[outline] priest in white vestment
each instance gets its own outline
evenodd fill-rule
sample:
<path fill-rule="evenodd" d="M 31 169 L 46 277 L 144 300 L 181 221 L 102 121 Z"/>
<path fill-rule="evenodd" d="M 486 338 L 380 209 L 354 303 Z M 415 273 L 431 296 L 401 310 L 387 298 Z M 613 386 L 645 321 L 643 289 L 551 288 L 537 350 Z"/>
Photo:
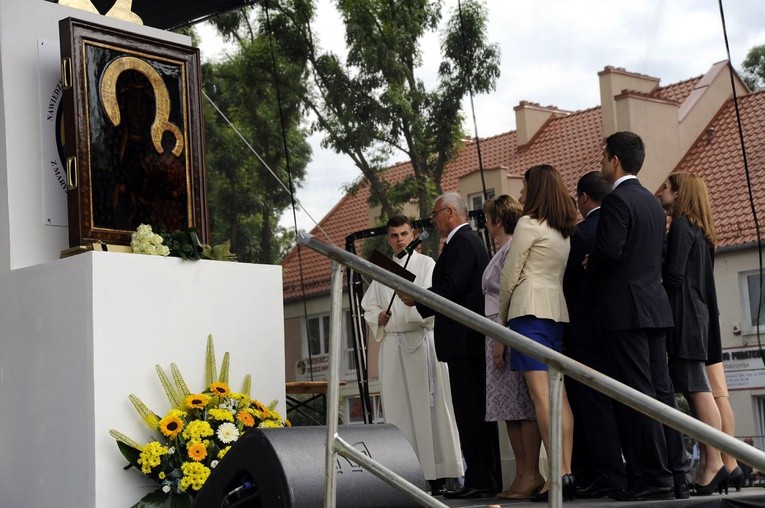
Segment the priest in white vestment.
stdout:
<path fill-rule="evenodd" d="M 410 442 L 420 462 L 425 478 L 430 481 L 433 494 L 443 493 L 443 479 L 463 476 L 463 464 L 449 385 L 447 364 L 437 361 L 433 339 L 433 317 L 423 319 L 414 307 L 405 306 L 398 297 L 394 298 L 390 313 L 386 312 L 395 291 L 374 280 L 364 295 L 361 304 L 365 312 L 364 317 L 376 341 L 382 341 L 378 361 L 383 409 L 386 423 L 395 424 Z M 403 267 L 409 255 L 399 259 L 396 255 L 405 250 L 414 238 L 408 218 L 404 216 L 393 216 L 388 222 L 388 241 L 394 253 L 393 260 Z M 431 258 L 414 251 L 405 268 L 416 275 L 415 284 L 428 289 L 431 285 L 431 278 L 435 261 Z"/>

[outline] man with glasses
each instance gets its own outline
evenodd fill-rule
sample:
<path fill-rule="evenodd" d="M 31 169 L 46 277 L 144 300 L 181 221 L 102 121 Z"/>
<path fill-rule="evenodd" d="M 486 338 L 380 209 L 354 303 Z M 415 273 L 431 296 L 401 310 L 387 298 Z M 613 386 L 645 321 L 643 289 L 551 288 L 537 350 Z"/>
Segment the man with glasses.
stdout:
<path fill-rule="evenodd" d="M 485 422 L 485 338 L 482 334 L 434 311 L 421 302 L 415 306 L 422 317 L 435 316 L 435 347 L 438 360 L 448 363 L 451 393 L 463 455 L 467 466 L 464 487 L 457 491 L 444 494 L 448 498 L 469 498 L 490 497 L 500 490 L 501 484 L 497 422 Z M 452 192 L 443 194 L 436 199 L 431 219 L 445 243 L 433 270 L 431 291 L 483 316 L 484 306 L 481 278 L 489 259 L 486 248 L 468 224 L 468 212 L 466 204 L 459 194 Z M 415 305 L 411 298 L 402 295 L 402 300 L 408 305 Z"/>

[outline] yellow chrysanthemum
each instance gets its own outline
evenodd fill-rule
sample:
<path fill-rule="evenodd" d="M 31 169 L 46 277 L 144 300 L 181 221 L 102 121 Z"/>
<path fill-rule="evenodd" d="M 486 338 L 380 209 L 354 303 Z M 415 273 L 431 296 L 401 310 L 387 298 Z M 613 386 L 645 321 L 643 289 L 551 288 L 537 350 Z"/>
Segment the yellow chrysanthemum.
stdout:
<path fill-rule="evenodd" d="M 169 438 L 173 438 L 177 436 L 182 431 L 184 427 L 184 423 L 178 416 L 170 415 L 160 420 L 159 425 L 159 429 L 161 433 L 165 436 Z"/>
<path fill-rule="evenodd" d="M 242 423 L 246 427 L 251 427 L 255 424 L 255 420 L 252 414 L 246 411 L 239 411 L 236 415 L 237 420 Z"/>
<path fill-rule="evenodd" d="M 186 397 L 184 403 L 185 407 L 191 409 L 202 409 L 206 407 L 210 400 L 209 396 L 205 394 L 193 394 Z"/>
<path fill-rule="evenodd" d="M 231 446 L 230 445 L 220 450 L 217 456 L 218 459 L 222 459 L 229 450 L 230 450 Z"/>
<path fill-rule="evenodd" d="M 137 462 L 141 467 L 141 471 L 145 474 L 149 474 L 154 467 L 160 465 L 161 461 L 161 456 L 167 454 L 168 448 L 163 446 L 156 440 L 145 445 L 138 458 Z"/>
<path fill-rule="evenodd" d="M 220 382 L 214 382 L 210 385 L 210 389 L 213 394 L 220 395 L 225 395 L 229 393 L 230 389 L 227 384 Z"/>
<path fill-rule="evenodd" d="M 189 444 L 187 451 L 188 456 L 193 460 L 198 462 L 205 459 L 207 455 L 207 447 L 203 443 L 199 442 L 194 442 Z"/>
<path fill-rule="evenodd" d="M 181 466 L 183 476 L 179 484 L 180 490 L 186 491 L 190 486 L 192 490 L 200 490 L 210 474 L 210 469 L 203 465 L 197 462 L 184 462 Z"/>
<path fill-rule="evenodd" d="M 271 420 L 264 420 L 259 426 L 259 427 L 264 428 L 276 428 L 281 427 L 281 423 L 279 421 Z"/>
<path fill-rule="evenodd" d="M 233 416 L 230 411 L 225 409 L 213 408 L 208 411 L 209 417 L 215 420 L 220 421 L 226 421 L 233 422 Z"/>
<path fill-rule="evenodd" d="M 202 441 L 202 438 L 212 436 L 214 432 L 212 428 L 208 422 L 199 420 L 194 420 L 188 423 L 182 434 L 184 438 L 190 441 Z"/>

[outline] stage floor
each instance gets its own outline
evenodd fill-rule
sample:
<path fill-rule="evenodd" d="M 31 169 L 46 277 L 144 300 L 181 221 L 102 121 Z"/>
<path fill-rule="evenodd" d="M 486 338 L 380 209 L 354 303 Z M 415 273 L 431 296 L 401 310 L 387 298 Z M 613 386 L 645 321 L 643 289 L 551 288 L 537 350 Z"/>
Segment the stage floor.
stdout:
<path fill-rule="evenodd" d="M 692 497 L 686 500 L 630 502 L 619 502 L 609 499 L 584 499 L 564 503 L 565 507 L 572 508 L 586 507 L 591 508 L 601 508 L 617 506 L 623 508 L 649 507 L 654 508 L 676 507 L 689 508 L 760 508 L 765 507 L 765 488 L 757 487 L 744 488 L 739 492 L 732 491 L 727 495 L 714 494 L 706 497 Z M 439 497 L 437 498 L 450 507 L 466 508 L 470 507 L 483 508 L 494 506 L 509 507 L 528 506 L 545 507 L 548 503 L 534 503 L 527 501 L 511 501 L 494 498 L 466 500 L 452 500 Z"/>

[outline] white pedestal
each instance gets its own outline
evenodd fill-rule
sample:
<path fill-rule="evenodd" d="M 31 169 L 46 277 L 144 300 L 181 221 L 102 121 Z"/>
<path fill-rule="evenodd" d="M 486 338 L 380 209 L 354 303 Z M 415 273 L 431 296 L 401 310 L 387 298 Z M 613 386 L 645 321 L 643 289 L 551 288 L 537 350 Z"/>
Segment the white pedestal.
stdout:
<path fill-rule="evenodd" d="M 85 508 L 122 508 L 132 505 L 156 486 L 134 470 L 122 471 L 126 463 L 107 431 L 113 427 L 143 443 L 151 434 L 126 397 L 134 392 L 156 413 L 163 415 L 170 407 L 155 372 L 155 363 L 167 369 L 176 362 L 191 390 L 203 390 L 206 335 L 214 335 L 218 368 L 226 350 L 231 353 L 230 380 L 233 389 L 238 390 L 246 373 L 252 374 L 252 396 L 266 403 L 277 398 L 279 412 L 284 415 L 284 378 L 283 316 L 280 267 L 207 261 L 192 262 L 134 254 L 90 253 L 14 271 L 0 276 L 0 449 L 0 505 L 10 507 L 67 506 Z"/>

